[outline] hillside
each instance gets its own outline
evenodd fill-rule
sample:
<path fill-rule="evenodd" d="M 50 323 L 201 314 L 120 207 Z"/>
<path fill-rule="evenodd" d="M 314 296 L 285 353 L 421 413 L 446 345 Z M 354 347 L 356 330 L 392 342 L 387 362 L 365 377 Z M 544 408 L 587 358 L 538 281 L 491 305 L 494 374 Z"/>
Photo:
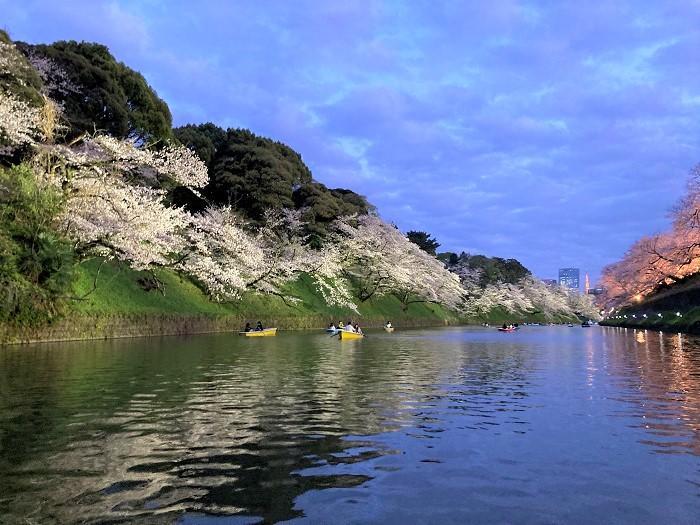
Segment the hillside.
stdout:
<path fill-rule="evenodd" d="M 319 328 L 342 318 L 358 319 L 365 326 L 377 326 L 389 319 L 398 326 L 467 322 L 556 321 L 597 315 L 590 303 L 561 289 L 547 288 L 516 260 L 450 253 L 444 263 L 434 252 L 439 243 L 422 232 L 404 233 L 383 218 L 366 198 L 346 188 L 328 188 L 315 178 L 299 153 L 281 142 L 238 128 L 223 129 L 212 123 L 192 124 L 173 129 L 170 109 L 141 74 L 118 61 L 103 44 L 67 41 L 44 45 L 14 44 L 4 32 L 0 36 L 0 62 L 5 66 L 0 75 L 0 300 L 0 341 L 148 335 L 239 329 L 247 321 L 260 319 L 283 328 Z"/>

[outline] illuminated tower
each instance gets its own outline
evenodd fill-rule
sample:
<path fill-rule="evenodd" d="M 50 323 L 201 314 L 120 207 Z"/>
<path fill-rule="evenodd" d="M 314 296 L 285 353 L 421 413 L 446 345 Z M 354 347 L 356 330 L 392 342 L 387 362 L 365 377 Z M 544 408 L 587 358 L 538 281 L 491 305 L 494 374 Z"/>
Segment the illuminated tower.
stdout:
<path fill-rule="evenodd" d="M 587 294 L 588 294 L 590 289 L 590 285 L 589 276 L 587 272 L 585 275 L 585 282 L 584 286 L 585 290 L 584 293 Z"/>

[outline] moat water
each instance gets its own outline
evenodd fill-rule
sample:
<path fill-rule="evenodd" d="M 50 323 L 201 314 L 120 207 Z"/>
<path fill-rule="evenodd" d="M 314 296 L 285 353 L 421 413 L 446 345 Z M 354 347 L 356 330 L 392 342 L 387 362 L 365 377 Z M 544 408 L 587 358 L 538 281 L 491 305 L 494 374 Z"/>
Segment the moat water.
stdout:
<path fill-rule="evenodd" d="M 323 333 L 281 332 L 276 338 L 242 338 L 228 334 L 37 345 L 0 348 L 0 523 L 171 523 L 192 524 L 297 522 L 302 523 L 700 523 L 700 340 L 687 336 L 614 328 L 525 327 L 516 333 L 499 333 L 493 329 L 455 328 L 370 333 L 363 341 L 339 341 Z"/>

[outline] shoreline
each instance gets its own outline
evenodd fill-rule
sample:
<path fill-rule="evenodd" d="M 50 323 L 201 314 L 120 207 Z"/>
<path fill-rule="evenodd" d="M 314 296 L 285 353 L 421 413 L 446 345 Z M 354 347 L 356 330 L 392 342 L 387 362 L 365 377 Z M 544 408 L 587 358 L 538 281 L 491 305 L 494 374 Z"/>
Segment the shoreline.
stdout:
<path fill-rule="evenodd" d="M 187 336 L 222 333 L 237 334 L 252 317 L 160 314 L 124 314 L 122 315 L 91 315 L 68 317 L 40 327 L 13 327 L 0 324 L 0 347 L 45 343 L 62 343 L 76 341 L 99 341 L 135 338 Z M 338 318 L 331 318 L 323 315 L 295 317 L 291 316 L 264 318 L 265 326 L 274 326 L 283 331 L 313 331 L 325 329 L 331 321 L 336 322 Z M 391 320 L 396 328 L 403 329 L 457 326 L 482 326 L 483 321 L 475 319 L 410 316 Z M 387 320 L 383 317 L 358 317 L 363 328 L 382 328 Z M 502 320 L 486 321 L 494 328 L 501 325 Z"/>
<path fill-rule="evenodd" d="M 612 316 L 602 320 L 600 324 L 606 326 L 656 330 L 665 332 L 682 333 L 692 335 L 700 335 L 700 275 L 689 278 L 687 281 L 668 287 L 637 304 L 630 305 L 617 309 Z"/>
<path fill-rule="evenodd" d="M 136 314 L 132 315 L 102 316 L 78 316 L 65 318 L 41 327 L 14 327 L 0 325 L 0 346 L 21 345 L 25 344 L 151 337 L 197 335 L 228 332 L 237 334 L 252 317 L 230 316 L 180 315 L 156 314 Z M 324 328 L 335 319 L 319 316 L 263 318 L 267 326 L 275 326 L 283 330 L 319 330 Z M 459 320 L 414 317 L 392 320 L 395 327 L 404 328 L 450 326 L 468 324 Z M 387 320 L 383 318 L 361 318 L 361 324 L 368 328 L 381 328 Z"/>
<path fill-rule="evenodd" d="M 602 321 L 598 323 L 602 326 L 620 328 L 624 328 L 648 330 L 659 331 L 658 332 L 693 335 L 700 335 L 700 326 L 695 323 L 691 325 L 680 324 L 674 324 L 662 322 L 647 321 L 614 323 L 605 321 Z"/>

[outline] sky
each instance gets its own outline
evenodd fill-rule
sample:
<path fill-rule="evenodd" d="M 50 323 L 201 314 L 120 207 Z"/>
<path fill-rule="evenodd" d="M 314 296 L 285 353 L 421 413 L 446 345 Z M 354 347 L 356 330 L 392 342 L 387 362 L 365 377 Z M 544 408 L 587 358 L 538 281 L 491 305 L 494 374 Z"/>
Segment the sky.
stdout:
<path fill-rule="evenodd" d="M 558 267 L 579 267 L 595 281 L 604 265 L 619 259 L 635 239 L 667 228 L 670 209 L 683 192 L 687 173 L 700 159 L 700 0 L 607 2 L 525 1 L 266 1 L 16 1 L 0 0 L 0 25 L 15 39 L 39 44 L 69 39 L 101 42 L 119 59 L 143 74 L 170 107 L 176 125 L 211 121 L 223 127 L 242 127 L 287 143 L 301 154 L 316 179 L 331 187 L 348 187 L 368 197 L 383 218 L 405 230 L 417 229 L 433 233 L 444 249 L 518 259 L 541 278 L 556 278 Z"/>

